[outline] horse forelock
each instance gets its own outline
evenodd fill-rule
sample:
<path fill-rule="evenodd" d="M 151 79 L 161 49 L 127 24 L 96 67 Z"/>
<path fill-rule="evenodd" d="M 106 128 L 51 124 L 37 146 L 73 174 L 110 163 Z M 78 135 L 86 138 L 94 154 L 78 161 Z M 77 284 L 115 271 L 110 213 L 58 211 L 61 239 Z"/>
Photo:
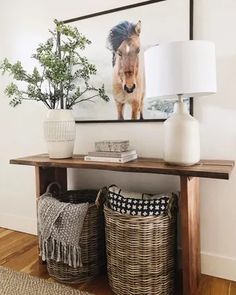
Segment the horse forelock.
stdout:
<path fill-rule="evenodd" d="M 113 52 L 112 55 L 112 65 L 114 68 L 116 60 L 115 52 Z"/>
<path fill-rule="evenodd" d="M 111 50 L 116 52 L 120 46 L 123 41 L 129 38 L 133 35 L 135 34 L 135 27 L 136 25 L 132 23 L 127 21 L 124 21 L 120 23 L 112 28 L 108 36 L 108 48 Z"/>

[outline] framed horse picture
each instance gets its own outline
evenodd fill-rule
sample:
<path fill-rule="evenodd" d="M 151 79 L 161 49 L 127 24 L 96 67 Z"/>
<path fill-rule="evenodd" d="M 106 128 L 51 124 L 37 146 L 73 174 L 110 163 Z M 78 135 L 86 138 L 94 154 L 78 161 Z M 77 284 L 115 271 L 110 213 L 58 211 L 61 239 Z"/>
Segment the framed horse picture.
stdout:
<path fill-rule="evenodd" d="M 118 122 L 137 122 L 164 121 L 173 110 L 174 101 L 157 98 L 149 99 L 145 97 L 145 82 L 143 57 L 144 51 L 151 46 L 164 42 L 193 39 L 193 0 L 149 0 L 151 1 L 140 2 L 130 5 L 77 17 L 62 22 L 77 28 L 79 32 L 88 38 L 92 42 L 82 53 L 97 69 L 96 75 L 92 76 L 90 83 L 96 87 L 104 85 L 105 93 L 109 97 L 109 101 L 105 101 L 101 99 L 86 100 L 85 96 L 80 103 L 76 104 L 73 109 L 74 115 L 77 123 Z M 193 113 L 193 103 L 190 97 L 188 103 L 190 113 Z"/>

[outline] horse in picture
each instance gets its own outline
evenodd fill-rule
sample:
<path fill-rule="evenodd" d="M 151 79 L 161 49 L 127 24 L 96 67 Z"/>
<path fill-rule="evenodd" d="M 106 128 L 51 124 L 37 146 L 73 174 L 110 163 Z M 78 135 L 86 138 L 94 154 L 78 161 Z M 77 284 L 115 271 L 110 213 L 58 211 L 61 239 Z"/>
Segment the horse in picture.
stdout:
<path fill-rule="evenodd" d="M 143 119 L 143 109 L 144 87 L 144 82 L 143 69 L 140 54 L 140 43 L 141 21 L 136 24 L 126 21 L 124 21 L 113 27 L 110 31 L 108 38 L 108 48 L 112 50 L 113 80 L 112 87 L 113 85 L 113 93 L 116 104 L 118 116 L 118 120 L 124 120 L 124 110 L 125 104 L 130 104 L 132 109 L 131 120 Z"/>

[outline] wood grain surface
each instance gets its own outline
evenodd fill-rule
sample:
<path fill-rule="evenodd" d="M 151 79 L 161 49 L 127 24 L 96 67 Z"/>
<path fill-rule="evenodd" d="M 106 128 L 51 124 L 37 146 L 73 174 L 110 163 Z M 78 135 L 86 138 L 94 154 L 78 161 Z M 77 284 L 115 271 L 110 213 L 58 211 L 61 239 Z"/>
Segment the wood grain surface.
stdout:
<path fill-rule="evenodd" d="M 39 167 L 49 167 L 72 168 L 97 169 L 100 170 L 121 171 L 125 172 L 146 173 L 162 174 L 175 175 L 197 177 L 213 178 L 224 179 L 229 179 L 230 174 L 234 166 L 234 161 L 224 160 L 201 160 L 198 164 L 191 166 L 174 166 L 166 164 L 162 159 L 150 158 L 139 158 L 136 160 L 126 163 L 122 164 L 118 163 L 98 162 L 83 161 L 84 155 L 74 155 L 73 158 L 67 159 L 61 159 L 57 160 L 53 159 L 49 159 L 48 154 L 40 154 L 42 155 L 37 155 L 19 158 L 10 160 L 10 164 L 14 164 L 27 165 Z"/>
<path fill-rule="evenodd" d="M 51 167 L 40 167 L 36 166 L 35 168 L 36 186 L 36 198 L 39 198 L 46 190 L 48 185 L 53 182 L 58 182 L 61 186 L 62 190 L 66 190 L 67 188 L 67 169 L 65 168 Z"/>
<path fill-rule="evenodd" d="M 200 279 L 201 270 L 200 241 L 200 208 L 199 204 L 200 200 L 199 191 L 199 178 L 189 178 L 181 175 L 181 190 L 180 209 L 181 229 L 182 261 L 182 265 L 184 270 L 183 277 L 183 294 L 190 295 L 195 295 L 199 285 Z"/>

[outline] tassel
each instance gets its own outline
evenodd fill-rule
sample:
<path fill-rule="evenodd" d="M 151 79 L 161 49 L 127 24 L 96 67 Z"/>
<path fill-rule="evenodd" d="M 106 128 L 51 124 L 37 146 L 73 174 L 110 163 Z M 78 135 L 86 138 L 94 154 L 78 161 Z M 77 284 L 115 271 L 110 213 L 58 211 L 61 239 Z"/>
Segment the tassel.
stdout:
<path fill-rule="evenodd" d="M 77 252 L 75 247 L 73 247 L 73 267 L 76 268 L 78 263 L 77 258 L 77 254 L 76 256 Z"/>
<path fill-rule="evenodd" d="M 54 239 L 49 238 L 51 239 L 46 240 L 42 240 L 42 239 L 39 240 L 40 246 L 40 254 L 42 258 L 43 262 L 49 259 L 55 260 L 57 262 L 62 262 L 70 266 L 75 268 L 78 267 L 82 267 L 83 265 L 81 257 L 81 249 L 79 246 L 77 247 L 69 245 L 64 245 L 60 242 Z"/>
<path fill-rule="evenodd" d="M 69 266 L 72 266 L 72 258 L 71 260 L 72 257 L 71 248 L 72 247 L 68 246 L 69 247 L 68 254 L 68 259 L 69 257 L 68 262 Z"/>
<path fill-rule="evenodd" d="M 67 264 L 68 264 L 68 262 L 66 258 L 67 258 L 67 251 L 66 246 L 64 246 L 63 253 L 64 254 L 63 257 L 63 262 Z"/>
<path fill-rule="evenodd" d="M 42 244 L 42 260 L 45 261 L 46 259 L 46 253 L 45 249 L 46 245 L 45 247 L 45 241 L 43 241 Z"/>
<path fill-rule="evenodd" d="M 45 258 L 46 261 L 48 258 L 48 244 L 46 240 L 44 243 L 44 248 L 45 254 L 44 252 Z"/>
<path fill-rule="evenodd" d="M 56 248 L 55 246 L 56 249 L 55 254 L 58 254 L 54 256 L 57 262 L 60 262 L 61 258 L 61 243 L 56 242 L 55 244 Z"/>
<path fill-rule="evenodd" d="M 51 258 L 49 259 L 54 259 L 55 248 L 54 244 L 54 240 L 51 240 L 50 244 L 51 244 L 50 250 L 48 254 L 48 256 Z"/>

